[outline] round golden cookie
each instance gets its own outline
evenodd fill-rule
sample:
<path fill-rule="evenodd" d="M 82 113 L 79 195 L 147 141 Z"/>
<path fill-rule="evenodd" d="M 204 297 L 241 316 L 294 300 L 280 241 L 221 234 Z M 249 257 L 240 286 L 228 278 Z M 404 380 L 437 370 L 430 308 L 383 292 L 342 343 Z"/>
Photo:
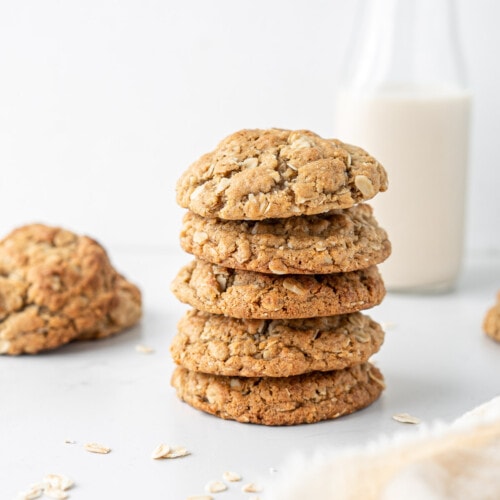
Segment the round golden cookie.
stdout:
<path fill-rule="evenodd" d="M 365 204 L 361 204 L 345 210 L 338 210 L 318 215 L 256 221 L 227 221 L 219 219 L 207 219 L 190 212 L 185 215 L 180 237 L 182 248 L 187 252 L 207 261 L 227 267 L 274 274 L 323 274 L 345 272 L 361 269 L 380 263 L 388 257 L 391 251 L 391 246 L 385 231 L 377 225 L 371 206 Z"/>
<path fill-rule="evenodd" d="M 497 300 L 495 305 L 489 309 L 484 319 L 483 326 L 485 333 L 493 339 L 500 342 L 500 291 L 497 295 Z"/>
<path fill-rule="evenodd" d="M 324 139 L 312 132 L 305 130 L 294 131 L 279 129 L 258 130 L 260 129 L 239 131 L 222 140 L 214 151 L 204 155 L 189 167 L 177 182 L 177 203 L 204 217 L 237 220 L 260 220 L 270 218 L 283 218 L 300 215 L 311 215 L 349 207 L 373 197 L 379 192 L 387 190 L 387 175 L 381 164 L 362 149 L 334 139 Z"/>
<path fill-rule="evenodd" d="M 291 377 L 271 378 L 259 378 L 227 377 L 193 372 L 181 367 L 176 368 L 172 377 L 172 384 L 176 389 L 178 397 L 193 407 L 224 419 L 232 419 L 240 422 L 270 425 L 291 425 L 316 422 L 339 417 L 361 409 L 369 405 L 379 397 L 384 387 L 383 377 L 377 368 L 367 363 L 342 370 L 326 372 L 316 372 Z"/>
<path fill-rule="evenodd" d="M 379 324 L 360 313 L 306 319 L 284 320 L 272 320 L 240 319 L 211 314 L 196 310 L 189 310 L 179 322 L 177 335 L 173 339 L 170 349 L 173 358 L 176 363 L 192 371 L 228 376 L 259 377 L 284 377 L 316 371 L 326 371 L 337 370 L 365 362 L 381 347 L 384 337 L 384 333 Z"/>
<path fill-rule="evenodd" d="M 345 273 L 306 275 L 285 275 L 281 276 L 227 268 L 196 259 L 181 269 L 172 283 L 172 291 L 179 300 L 197 309 L 214 314 L 221 314 L 238 318 L 271 319 L 306 318 L 350 313 L 373 307 L 381 302 L 385 294 L 385 289 L 383 281 L 375 266 L 362 270 Z"/>
<path fill-rule="evenodd" d="M 36 224 L 18 228 L 0 242 L 0 354 L 36 353 L 43 350 L 55 348 L 76 339 L 90 339 L 108 336 L 136 323 L 141 315 L 141 296 L 138 288 L 119 275 L 112 266 L 104 249 L 95 240 L 55 227 Z"/>

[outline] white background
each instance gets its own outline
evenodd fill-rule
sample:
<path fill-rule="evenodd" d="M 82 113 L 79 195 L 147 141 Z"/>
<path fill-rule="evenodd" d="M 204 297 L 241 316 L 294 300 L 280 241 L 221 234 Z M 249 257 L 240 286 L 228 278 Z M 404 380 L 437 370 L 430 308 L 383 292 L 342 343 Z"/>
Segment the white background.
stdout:
<path fill-rule="evenodd" d="M 220 139 L 239 128 L 256 127 L 309 128 L 325 136 L 333 135 L 334 99 L 349 38 L 356 25 L 356 2 L 327 0 L 183 1 L 138 0 L 32 1 L 0 1 L 0 235 L 23 223 L 38 221 L 60 225 L 95 236 L 110 249 L 175 246 L 182 211 L 175 206 L 174 182 L 183 170 L 201 154 L 213 148 Z M 471 88 L 475 97 L 470 162 L 467 247 L 476 250 L 500 250 L 500 211 L 498 149 L 498 119 L 500 115 L 500 66 L 498 62 L 500 4 L 492 0 L 459 0 L 460 28 Z"/>

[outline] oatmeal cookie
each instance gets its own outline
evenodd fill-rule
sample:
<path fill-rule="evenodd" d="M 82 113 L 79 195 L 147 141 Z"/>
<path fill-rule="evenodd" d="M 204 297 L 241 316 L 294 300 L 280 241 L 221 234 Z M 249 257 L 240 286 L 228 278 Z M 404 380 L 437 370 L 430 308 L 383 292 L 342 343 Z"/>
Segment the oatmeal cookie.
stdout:
<path fill-rule="evenodd" d="M 180 205 L 204 217 L 237 220 L 258 220 L 324 213 L 336 209 L 344 209 L 374 197 L 377 193 L 387 189 L 387 175 L 381 164 L 361 148 L 347 144 L 335 139 L 324 139 L 312 132 L 305 130 L 294 131 L 279 129 L 260 130 L 256 129 L 236 132 L 223 140 L 214 151 L 206 154 L 190 166 L 177 182 L 177 200 Z"/>
<path fill-rule="evenodd" d="M 497 297 L 496 304 L 488 310 L 483 323 L 483 328 L 486 334 L 495 340 L 500 342 L 500 292 L 498 292 Z"/>
<path fill-rule="evenodd" d="M 375 266 L 362 270 L 347 273 L 304 275 L 285 275 L 281 276 L 227 268 L 196 259 L 181 269 L 172 284 L 172 290 L 179 300 L 188 304 L 197 309 L 207 312 L 240 318 L 269 319 L 305 318 L 351 313 L 372 307 L 381 302 L 385 294 L 383 281 Z"/>
<path fill-rule="evenodd" d="M 371 364 L 367 363 L 342 370 L 326 372 L 316 372 L 291 377 L 271 378 L 259 378 L 227 377 L 193 372 L 181 367 L 176 368 L 172 377 L 172 384 L 176 389 L 178 397 L 193 407 L 224 419 L 232 419 L 240 422 L 270 425 L 290 425 L 317 422 L 323 420 L 336 418 L 364 408 L 376 400 L 380 395 L 384 387 L 383 377 L 378 369 Z"/>
<path fill-rule="evenodd" d="M 90 339 L 108 336 L 136 323 L 141 316 L 141 297 L 139 289 L 124 278 L 113 268 L 104 249 L 96 241 L 59 228 L 33 224 L 16 229 L 0 242 L 0 354 L 36 353 L 43 350 L 55 348 L 76 339 Z"/>
<path fill-rule="evenodd" d="M 274 274 L 323 274 L 353 271 L 366 268 L 384 261 L 391 253 L 391 246 L 385 231 L 377 225 L 371 206 L 365 204 L 361 204 L 345 210 L 338 210 L 318 215 L 259 221 L 227 221 L 219 219 L 207 219 L 190 212 L 186 212 L 180 237 L 181 245 L 184 250 L 204 260 L 227 267 Z"/>
<path fill-rule="evenodd" d="M 196 310 L 189 310 L 178 323 L 178 333 L 174 338 L 170 348 L 173 359 L 178 364 L 192 371 L 228 376 L 259 377 L 284 377 L 303 374 L 313 371 L 326 371 L 337 370 L 366 362 L 382 345 L 384 334 L 380 325 L 361 313 L 307 319 L 279 320 L 238 319 L 219 315 L 214 315 Z"/>

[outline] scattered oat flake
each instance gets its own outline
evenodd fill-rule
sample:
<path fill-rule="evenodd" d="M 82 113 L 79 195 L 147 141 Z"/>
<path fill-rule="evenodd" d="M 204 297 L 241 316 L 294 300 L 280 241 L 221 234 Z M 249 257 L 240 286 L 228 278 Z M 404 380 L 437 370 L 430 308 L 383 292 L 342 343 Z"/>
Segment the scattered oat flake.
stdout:
<path fill-rule="evenodd" d="M 230 471 L 225 471 L 222 476 L 225 481 L 232 482 L 236 482 L 241 481 L 242 477 L 237 473 Z"/>
<path fill-rule="evenodd" d="M 111 450 L 110 448 L 99 443 L 93 442 L 84 445 L 84 448 L 88 451 L 93 453 L 102 454 L 108 454 Z"/>
<path fill-rule="evenodd" d="M 190 496 L 185 500 L 214 500 L 212 496 L 208 495 L 199 495 L 195 496 Z"/>
<path fill-rule="evenodd" d="M 417 417 L 415 417 L 407 413 L 400 413 L 392 415 L 392 418 L 397 421 L 403 423 L 414 424 L 418 424 L 422 421 Z"/>
<path fill-rule="evenodd" d="M 242 487 L 242 492 L 249 493 L 256 493 L 260 492 L 260 488 L 255 485 L 254 483 L 248 483 Z"/>
<path fill-rule="evenodd" d="M 50 487 L 52 486 L 47 486 L 44 490 L 44 496 L 45 496 L 49 498 L 57 500 L 66 500 L 68 497 L 68 493 L 67 493 L 61 489 Z"/>
<path fill-rule="evenodd" d="M 66 444 L 76 444 L 76 441 L 74 440 L 69 439 L 65 439 L 64 442 Z"/>
<path fill-rule="evenodd" d="M 182 447 L 173 447 L 169 452 L 164 458 L 178 458 L 186 456 L 190 454 L 190 452 L 186 449 Z"/>
<path fill-rule="evenodd" d="M 227 490 L 227 486 L 222 481 L 216 480 L 215 481 L 211 481 L 205 486 L 205 490 L 210 493 L 218 493 Z"/>
<path fill-rule="evenodd" d="M 71 488 L 74 484 L 73 480 L 66 476 L 59 474 L 48 474 L 43 478 L 43 482 L 49 487 L 54 489 L 63 490 L 63 491 Z"/>
<path fill-rule="evenodd" d="M 43 491 L 43 487 L 37 488 L 35 488 L 31 487 L 30 489 L 24 492 L 20 492 L 18 495 L 17 499 L 20 500 L 33 500 L 38 498 L 42 495 Z"/>
<path fill-rule="evenodd" d="M 170 454 L 171 449 L 167 444 L 161 443 L 154 449 L 151 455 L 152 459 L 157 459 L 166 458 L 169 452 Z"/>
<path fill-rule="evenodd" d="M 155 351 L 152 348 L 141 344 L 139 344 L 135 346 L 135 350 L 140 353 L 147 354 L 153 353 Z"/>

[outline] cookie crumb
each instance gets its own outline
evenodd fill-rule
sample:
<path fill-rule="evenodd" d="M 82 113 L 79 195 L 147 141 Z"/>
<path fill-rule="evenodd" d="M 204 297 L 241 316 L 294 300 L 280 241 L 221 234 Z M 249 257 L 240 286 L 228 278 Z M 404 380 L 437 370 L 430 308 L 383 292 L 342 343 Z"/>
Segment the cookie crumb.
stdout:
<path fill-rule="evenodd" d="M 407 413 L 400 413 L 392 415 L 392 418 L 397 421 L 403 423 L 414 424 L 418 424 L 422 421 L 417 417 L 415 417 Z"/>
<path fill-rule="evenodd" d="M 135 346 L 135 348 L 136 352 L 144 354 L 150 354 L 154 352 L 154 349 L 145 345 L 139 344 Z"/>
<path fill-rule="evenodd" d="M 74 440 L 69 439 L 65 439 L 64 442 L 64 444 L 76 444 L 76 441 Z"/>
<path fill-rule="evenodd" d="M 86 450 L 92 453 L 102 454 L 106 454 L 110 453 L 111 449 L 110 448 L 99 443 L 93 442 L 91 442 L 84 445 L 85 450 Z"/>
<path fill-rule="evenodd" d="M 205 490 L 210 493 L 217 493 L 228 490 L 226 483 L 225 485 L 222 481 L 216 480 L 212 481 L 211 481 L 205 486 Z"/>
<path fill-rule="evenodd" d="M 242 480 L 242 476 L 237 473 L 230 471 L 225 471 L 223 474 L 223 478 L 225 481 L 232 482 L 237 482 Z"/>

